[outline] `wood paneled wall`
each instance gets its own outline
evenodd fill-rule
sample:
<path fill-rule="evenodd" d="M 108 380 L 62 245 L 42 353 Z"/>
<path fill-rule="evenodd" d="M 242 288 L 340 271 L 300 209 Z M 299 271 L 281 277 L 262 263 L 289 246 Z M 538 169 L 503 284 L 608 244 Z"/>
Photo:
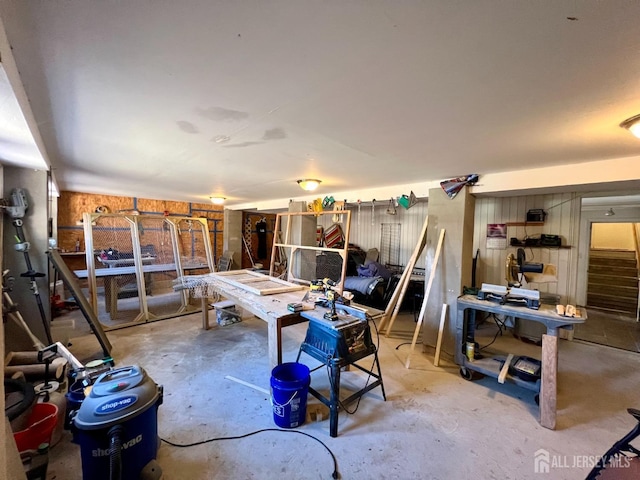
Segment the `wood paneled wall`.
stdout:
<path fill-rule="evenodd" d="M 347 208 L 351 211 L 351 226 L 349 242 L 365 250 L 372 248 L 380 248 L 382 223 L 400 223 L 400 252 L 399 256 L 401 265 L 406 265 L 415 247 L 427 214 L 427 204 L 425 200 L 418 200 L 418 203 L 409 209 L 398 206 L 395 215 L 386 214 L 389 204 L 389 200 L 375 202 L 375 206 L 372 208 L 371 202 L 363 202 L 358 210 L 358 205 L 349 204 Z M 332 224 L 331 216 L 325 216 L 328 218 L 318 217 L 324 220 L 321 224 L 325 229 Z M 424 269 L 425 259 L 424 253 L 415 266 Z"/>
<path fill-rule="evenodd" d="M 496 223 L 525 222 L 527 211 L 531 209 L 543 209 L 548 213 L 543 226 L 508 226 L 507 231 L 507 244 L 511 237 L 523 238 L 538 236 L 543 233 L 562 236 L 562 244 L 572 248 L 525 248 L 527 261 L 554 264 L 557 268 L 558 282 L 524 285 L 546 293 L 560 295 L 560 301 L 566 303 L 575 302 L 581 196 L 575 193 L 506 197 L 479 197 L 476 202 L 474 226 L 474 253 L 480 249 L 477 273 L 477 286 L 483 282 L 506 285 L 505 264 L 508 253 L 516 253 L 517 248 L 508 246 L 505 250 L 486 249 L 487 224 Z M 371 202 L 363 202 L 358 213 L 357 205 L 347 205 L 352 213 L 350 242 L 366 250 L 373 247 L 380 248 L 381 223 L 401 223 L 400 263 L 405 266 L 414 248 L 428 212 L 428 203 L 422 198 L 417 204 L 408 210 L 398 206 L 396 215 L 387 215 L 388 201 L 376 202 L 372 218 Z M 425 251 L 416 266 L 425 268 Z M 324 229 L 332 223 L 330 217 L 325 220 Z"/>
<path fill-rule="evenodd" d="M 527 261 L 556 265 L 558 281 L 553 283 L 525 284 L 525 288 L 532 288 L 560 296 L 560 303 L 575 303 L 576 271 L 578 255 L 578 238 L 581 202 L 580 197 L 574 193 L 535 195 L 530 196 L 478 198 L 476 202 L 474 229 L 474 253 L 479 250 L 479 258 L 477 272 L 477 287 L 483 282 L 495 284 L 506 285 L 505 272 L 506 257 L 510 253 L 516 253 L 517 247 L 508 247 L 503 250 L 487 249 L 487 224 L 505 224 L 511 222 L 525 222 L 527 211 L 531 209 L 543 209 L 548 213 L 543 226 L 507 226 L 507 245 L 512 236 L 522 240 L 526 237 L 538 237 L 542 234 L 561 235 L 563 244 L 572 248 L 525 248 Z"/>
<path fill-rule="evenodd" d="M 147 214 L 189 216 L 207 218 L 214 258 L 215 263 L 222 256 L 223 242 L 223 207 L 213 205 L 209 203 L 193 203 L 103 195 L 63 191 L 58 200 L 58 245 L 61 250 L 71 252 L 75 250 L 76 239 L 80 241 L 80 249 L 84 251 L 84 234 L 81 222 L 83 213 L 94 213 L 100 208 L 103 212 L 130 214 L 135 211 L 141 214 Z"/>

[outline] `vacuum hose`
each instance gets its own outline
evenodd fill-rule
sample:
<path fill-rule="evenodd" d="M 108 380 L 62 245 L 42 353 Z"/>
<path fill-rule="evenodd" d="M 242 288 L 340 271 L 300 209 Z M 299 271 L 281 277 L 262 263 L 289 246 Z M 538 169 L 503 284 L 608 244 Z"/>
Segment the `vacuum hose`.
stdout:
<path fill-rule="evenodd" d="M 109 480 L 122 480 L 122 462 L 121 453 L 122 441 L 121 436 L 123 432 L 123 427 L 120 425 L 115 425 L 108 431 L 110 451 L 109 463 L 110 469 L 110 473 Z"/>

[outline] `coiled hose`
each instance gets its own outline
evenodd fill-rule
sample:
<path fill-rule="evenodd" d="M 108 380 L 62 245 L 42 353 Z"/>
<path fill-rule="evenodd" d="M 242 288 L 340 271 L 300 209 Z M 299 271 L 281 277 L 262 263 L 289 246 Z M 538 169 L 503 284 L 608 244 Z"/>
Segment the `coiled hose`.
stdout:
<path fill-rule="evenodd" d="M 110 452 L 109 456 L 110 480 L 122 480 L 122 459 L 121 454 L 122 448 L 122 439 L 123 427 L 120 425 L 115 425 L 108 430 Z"/>

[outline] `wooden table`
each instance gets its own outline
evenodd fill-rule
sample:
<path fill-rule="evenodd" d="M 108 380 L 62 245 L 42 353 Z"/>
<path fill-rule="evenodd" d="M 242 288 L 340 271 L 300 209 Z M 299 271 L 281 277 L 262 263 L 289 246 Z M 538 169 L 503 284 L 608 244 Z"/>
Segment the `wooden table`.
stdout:
<path fill-rule="evenodd" d="M 556 428 L 557 375 L 558 351 L 558 329 L 572 329 L 575 324 L 585 323 L 587 313 L 582 309 L 578 309 L 582 317 L 565 317 L 556 313 L 555 305 L 541 304 L 538 310 L 528 308 L 524 306 L 503 305 L 485 300 L 479 300 L 475 295 L 462 295 L 457 301 L 455 359 L 457 364 L 461 366 L 461 374 L 464 367 L 487 375 L 498 377 L 500 368 L 492 367 L 490 361 L 470 362 L 463 353 L 467 339 L 473 338 L 475 325 L 475 314 L 469 315 L 470 319 L 465 319 L 465 310 L 476 311 L 483 311 L 512 317 L 527 321 L 534 321 L 544 324 L 548 330 L 542 336 L 542 366 L 539 401 L 540 411 L 540 425 L 550 429 Z M 530 389 L 526 382 L 513 379 L 515 383 Z"/>
<path fill-rule="evenodd" d="M 209 291 L 220 294 L 267 323 L 268 333 L 268 349 L 269 361 L 272 368 L 282 362 L 282 328 L 308 321 L 304 317 L 287 309 L 288 303 L 300 303 L 309 289 L 306 289 L 290 292 L 267 295 L 258 295 L 245 290 L 216 278 L 214 274 L 206 275 Z M 208 296 L 200 295 L 202 302 L 202 311 L 203 329 L 209 329 L 209 309 Z M 374 319 L 382 315 L 382 311 L 362 306 Z"/>
<path fill-rule="evenodd" d="M 212 277 L 208 281 L 216 292 L 232 301 L 241 307 L 267 323 L 268 329 L 268 345 L 269 361 L 272 368 L 282 362 L 282 337 L 281 332 L 282 328 L 308 321 L 297 313 L 290 312 L 287 308 L 288 303 L 299 303 L 305 294 L 306 290 L 268 295 L 257 295 Z M 203 326 L 205 330 L 209 329 L 209 312 L 208 297 L 202 297 L 202 306 Z"/>

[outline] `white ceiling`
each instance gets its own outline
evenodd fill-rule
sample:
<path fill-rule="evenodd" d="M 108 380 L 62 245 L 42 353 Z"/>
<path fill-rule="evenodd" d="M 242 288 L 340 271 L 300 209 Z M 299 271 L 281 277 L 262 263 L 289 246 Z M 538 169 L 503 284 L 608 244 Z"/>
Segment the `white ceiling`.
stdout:
<path fill-rule="evenodd" d="M 294 180 L 310 176 L 324 180 L 316 196 L 332 194 L 349 199 L 373 187 L 398 186 L 397 195 L 409 192 L 401 188 L 471 173 L 484 174 L 640 156 L 640 143 L 617 125 L 640 110 L 640 2 L 624 0 L 570 0 L 348 1 L 262 0 L 224 1 L 202 0 L 121 2 L 52 0 L 36 1 L 1 0 L 0 13 L 30 107 L 60 189 L 75 191 L 197 202 L 217 194 L 225 196 L 228 204 L 248 207 L 262 200 L 300 198 L 301 191 Z"/>

